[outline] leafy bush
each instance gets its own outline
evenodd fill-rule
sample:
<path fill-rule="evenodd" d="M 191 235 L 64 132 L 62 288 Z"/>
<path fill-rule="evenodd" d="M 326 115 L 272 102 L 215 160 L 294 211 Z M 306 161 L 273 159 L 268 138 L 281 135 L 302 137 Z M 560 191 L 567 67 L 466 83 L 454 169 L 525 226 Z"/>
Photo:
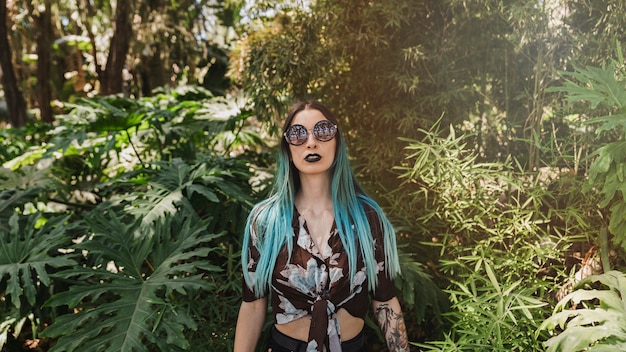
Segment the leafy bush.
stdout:
<path fill-rule="evenodd" d="M 49 125 L 45 123 L 37 122 L 28 125 L 20 129 L 10 128 L 12 129 L 0 129 L 0 165 L 21 155 L 27 150 L 32 147 L 37 147 L 47 141 L 47 132 L 49 129 Z"/>
<path fill-rule="evenodd" d="M 0 323 L 0 347 L 10 340 L 9 332 L 13 331 L 16 335 L 21 333 L 26 323 L 36 325 L 43 316 L 50 314 L 49 310 L 41 308 L 45 300 L 56 285 L 54 278 L 54 272 L 77 264 L 72 255 L 62 255 L 58 250 L 67 244 L 72 238 L 72 233 L 80 232 L 81 223 L 77 222 L 67 224 L 69 216 L 55 215 L 47 216 L 39 212 L 22 216 L 14 212 L 7 222 L 7 227 L 0 227 L 0 275 L 3 293 L 0 308 L 5 313 L 4 318 Z M 32 334 L 37 337 L 36 329 Z"/>
<path fill-rule="evenodd" d="M 138 101 L 116 97 L 101 97 L 76 101 L 59 120 L 59 125 L 45 133 L 46 144 L 34 145 L 18 156 L 4 162 L 0 174 L 0 247 L 5 249 L 0 256 L 0 313 L 0 346 L 15 345 L 16 340 L 33 339 L 55 351 L 72 351 L 76 350 L 113 351 L 185 350 L 201 341 L 205 350 L 227 350 L 232 343 L 232 328 L 218 322 L 224 319 L 234 321 L 236 310 L 232 297 L 240 297 L 239 251 L 242 221 L 264 186 L 255 171 L 267 166 L 266 143 L 252 128 L 246 99 L 242 96 L 216 98 L 202 88 L 183 87 Z M 201 325 L 202 331 L 192 332 Z"/>
<path fill-rule="evenodd" d="M 611 256 L 620 258 L 626 248 L 626 189 L 624 180 L 625 174 L 624 164 L 626 160 L 626 116 L 624 108 L 626 104 L 626 67 L 619 43 L 617 47 L 618 58 L 601 67 L 576 68 L 573 72 L 560 72 L 565 79 L 563 86 L 552 88 L 553 91 L 563 92 L 573 111 L 578 112 L 585 124 L 596 126 L 596 148 L 590 156 L 589 179 L 583 189 L 588 193 L 599 193 L 598 209 L 601 214 L 608 214 L 608 226 L 604 225 L 598 232 L 600 237 L 593 240 L 600 245 L 602 265 L 605 273 L 584 278 L 574 286 L 574 290 L 559 301 L 550 317 L 544 321 L 537 332 L 537 336 L 547 331 L 551 334 L 544 344 L 548 351 L 614 351 L 626 349 L 626 289 L 626 278 L 624 273 L 610 269 L 613 263 Z M 615 250 L 609 247 L 607 230 L 613 235 L 613 242 L 619 247 Z"/>
<path fill-rule="evenodd" d="M 425 350 L 456 351 L 461 350 L 538 351 L 542 348 L 533 335 L 547 312 L 550 294 L 566 276 L 563 255 L 575 241 L 586 240 L 590 229 L 587 219 L 581 215 L 577 206 L 568 207 L 560 204 L 559 193 L 547 188 L 559 182 L 537 175 L 516 171 L 512 163 L 478 163 L 476 154 L 466 147 L 467 135 L 457 136 L 452 127 L 446 135 L 434 127 L 431 131 L 422 131 L 425 137 L 422 141 L 408 140 L 406 163 L 397 168 L 403 180 L 402 188 L 389 194 L 390 213 L 394 214 L 415 257 L 426 262 L 432 268 L 435 279 L 444 287 L 452 304 L 450 312 L 443 314 L 446 323 L 442 329 L 440 339 L 417 345 Z M 581 182 L 571 179 L 573 193 Z M 579 196 L 575 201 L 568 199 L 569 204 L 587 201 Z"/>
<path fill-rule="evenodd" d="M 211 264 L 205 259 L 212 250 L 210 243 L 223 234 L 211 234 L 206 231 L 210 219 L 199 221 L 194 214 L 183 211 L 175 217 L 167 216 L 155 226 L 154 233 L 148 236 L 141 229 L 140 220 L 127 225 L 113 214 L 106 216 L 95 211 L 88 221 L 91 238 L 76 245 L 76 250 L 83 250 L 98 259 L 93 267 L 76 266 L 55 274 L 57 278 L 75 282 L 68 290 L 57 294 L 47 301 L 45 306 L 68 308 L 76 313 L 58 316 L 49 328 L 43 331 L 43 335 L 59 339 L 51 351 L 66 351 L 79 350 L 87 346 L 94 351 L 148 351 L 146 341 L 158 346 L 160 350 L 183 350 L 189 348 L 189 343 L 184 335 L 184 330 L 198 328 L 193 318 L 188 314 L 189 306 L 193 301 L 185 297 L 199 290 L 212 291 L 215 287 L 201 274 L 221 270 L 219 266 Z"/>
<path fill-rule="evenodd" d="M 533 342 L 535 329 L 541 313 L 538 309 L 548 304 L 535 297 L 534 287 L 524 287 L 522 279 L 506 285 L 500 283 L 488 260 L 481 257 L 460 258 L 458 263 L 472 264 L 472 268 L 463 268 L 473 271 L 468 277 L 464 277 L 462 281 L 453 281 L 447 291 L 452 302 L 451 312 L 443 314 L 452 322 L 451 332 L 445 334 L 445 338 L 441 341 L 433 341 L 427 344 L 415 344 L 427 350 L 442 351 L 540 351 L 538 344 Z"/>

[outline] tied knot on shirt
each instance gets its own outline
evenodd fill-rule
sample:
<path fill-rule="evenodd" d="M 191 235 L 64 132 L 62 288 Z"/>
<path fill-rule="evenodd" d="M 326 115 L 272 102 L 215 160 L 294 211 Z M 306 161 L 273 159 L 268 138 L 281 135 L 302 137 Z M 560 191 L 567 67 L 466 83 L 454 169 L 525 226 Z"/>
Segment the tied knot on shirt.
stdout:
<path fill-rule="evenodd" d="M 336 306 L 329 300 L 330 296 L 328 291 L 324 290 L 316 299 L 311 308 L 311 328 L 309 332 L 309 341 L 315 341 L 319 347 L 328 346 L 330 351 L 340 351 L 341 345 L 339 335 L 339 328 L 338 323 L 336 320 Z"/>

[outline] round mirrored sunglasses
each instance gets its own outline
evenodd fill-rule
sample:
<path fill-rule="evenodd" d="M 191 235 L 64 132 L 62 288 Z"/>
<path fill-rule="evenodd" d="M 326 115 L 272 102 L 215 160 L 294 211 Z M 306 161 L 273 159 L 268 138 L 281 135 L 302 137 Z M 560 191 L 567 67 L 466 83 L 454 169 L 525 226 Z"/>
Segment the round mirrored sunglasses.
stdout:
<path fill-rule="evenodd" d="M 312 130 L 314 136 L 318 141 L 325 142 L 332 140 L 335 136 L 337 131 L 337 126 L 330 121 L 326 120 L 321 120 L 315 124 Z M 296 124 L 289 127 L 284 134 L 286 140 L 290 145 L 299 146 L 305 143 L 309 137 L 309 131 L 302 125 Z"/>

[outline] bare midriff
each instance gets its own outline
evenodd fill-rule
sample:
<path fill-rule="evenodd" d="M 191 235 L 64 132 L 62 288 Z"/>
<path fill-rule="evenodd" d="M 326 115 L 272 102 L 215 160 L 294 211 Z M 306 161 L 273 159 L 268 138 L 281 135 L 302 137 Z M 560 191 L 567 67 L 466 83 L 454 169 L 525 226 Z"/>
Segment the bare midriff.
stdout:
<path fill-rule="evenodd" d="M 344 309 L 342 307 L 337 313 L 337 315 L 340 327 L 341 337 L 341 341 L 347 341 L 357 336 L 362 330 L 364 326 L 364 320 L 353 316 Z M 307 341 L 308 338 L 311 321 L 310 317 L 304 317 L 285 324 L 277 324 L 276 327 L 278 331 L 292 338 L 303 341 Z"/>

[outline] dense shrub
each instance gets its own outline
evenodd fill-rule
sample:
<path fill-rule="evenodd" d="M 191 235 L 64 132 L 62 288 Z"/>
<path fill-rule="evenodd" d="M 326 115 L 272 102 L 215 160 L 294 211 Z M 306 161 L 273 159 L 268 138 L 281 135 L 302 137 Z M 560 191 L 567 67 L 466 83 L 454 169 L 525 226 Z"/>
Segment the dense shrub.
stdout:
<path fill-rule="evenodd" d="M 264 186 L 255 169 L 265 168 L 267 148 L 261 137 L 249 126 L 252 122 L 243 97 L 218 98 L 199 88 L 184 87 L 150 98 L 135 100 L 113 97 L 86 99 L 67 106 L 67 114 L 58 117 L 59 125 L 41 133 L 42 144 L 15 144 L 20 151 L 7 153 L 0 176 L 3 180 L 0 190 L 0 279 L 3 294 L 1 299 L 0 344 L 9 347 L 33 338 L 43 348 L 54 350 L 78 350 L 109 351 L 188 350 L 202 340 L 203 350 L 226 350 L 232 343 L 232 323 L 223 324 L 223 319 L 232 322 L 236 316 L 235 297 L 239 297 L 239 255 L 242 220 Z M 21 131 L 15 131 L 4 138 L 20 139 Z M 199 337 L 193 331 L 200 327 L 203 336 Z"/>

